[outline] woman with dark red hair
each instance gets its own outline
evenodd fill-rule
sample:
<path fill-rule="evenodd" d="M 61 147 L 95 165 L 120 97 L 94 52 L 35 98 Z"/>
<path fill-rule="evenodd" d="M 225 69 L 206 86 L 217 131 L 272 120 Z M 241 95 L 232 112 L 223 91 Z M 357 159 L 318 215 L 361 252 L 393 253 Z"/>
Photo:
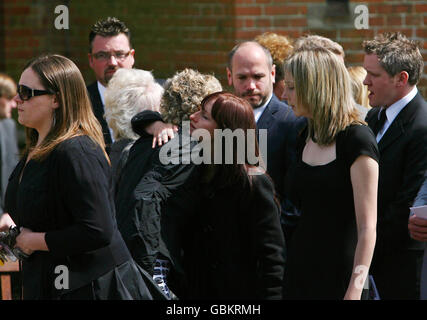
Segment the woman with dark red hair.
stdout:
<path fill-rule="evenodd" d="M 192 240 L 185 252 L 185 265 L 188 277 L 188 299 L 280 299 L 282 292 L 282 282 L 284 267 L 284 240 L 279 219 L 280 210 L 275 200 L 273 183 L 267 174 L 250 160 L 251 146 L 255 157 L 259 156 L 258 145 L 255 133 L 256 126 L 252 109 L 248 102 L 229 93 L 218 92 L 205 97 L 201 104 L 201 109 L 190 116 L 192 137 L 197 136 L 197 129 L 205 129 L 203 139 L 209 138 L 212 145 L 211 164 L 204 162 L 202 178 L 199 188 L 199 203 L 194 220 Z M 228 134 L 238 136 L 237 131 L 244 140 L 227 137 Z M 221 146 L 221 155 L 217 147 Z"/>

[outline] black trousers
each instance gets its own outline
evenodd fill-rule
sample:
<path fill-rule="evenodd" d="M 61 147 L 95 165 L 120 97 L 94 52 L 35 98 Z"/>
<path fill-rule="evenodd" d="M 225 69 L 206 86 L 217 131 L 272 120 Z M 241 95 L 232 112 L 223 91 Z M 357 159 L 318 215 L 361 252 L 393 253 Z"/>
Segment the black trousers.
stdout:
<path fill-rule="evenodd" d="M 376 251 L 372 262 L 370 272 L 373 276 L 378 290 L 379 295 L 382 300 L 419 300 L 420 296 L 420 283 L 423 254 L 423 250 L 418 250 L 400 249 L 400 250 L 385 252 L 380 252 Z"/>

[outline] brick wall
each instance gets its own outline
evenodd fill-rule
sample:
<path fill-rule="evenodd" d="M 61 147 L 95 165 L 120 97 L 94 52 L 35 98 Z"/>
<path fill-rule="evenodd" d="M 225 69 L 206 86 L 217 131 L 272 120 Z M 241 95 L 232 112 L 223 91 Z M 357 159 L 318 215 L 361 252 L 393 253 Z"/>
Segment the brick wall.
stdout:
<path fill-rule="evenodd" d="M 95 80 L 87 62 L 87 41 L 89 27 L 99 18 L 109 16 L 116 16 L 126 22 L 132 31 L 134 45 L 136 52 L 136 63 L 135 67 L 154 71 L 154 75 L 159 78 L 166 78 L 184 67 L 192 67 L 204 72 L 214 73 L 225 84 L 225 65 L 227 53 L 237 41 L 251 39 L 262 32 L 271 31 L 295 38 L 305 33 L 315 33 L 323 35 L 341 43 L 346 51 L 346 61 L 348 65 L 361 64 L 363 59 L 361 44 L 364 39 L 368 39 L 383 31 L 400 30 L 411 38 L 420 41 L 424 58 L 427 62 L 427 0 L 349 0 L 350 15 L 346 17 L 330 17 L 326 0 L 130 0 L 115 1 L 109 0 L 96 1 L 78 0 L 2 0 L 0 7 L 0 70 L 9 73 L 17 80 L 24 64 L 28 59 L 42 52 L 53 52 L 63 54 L 71 58 L 80 68 L 87 82 Z M 361 3 L 369 7 L 369 30 L 356 30 L 354 23 L 354 7 Z M 53 22 L 57 16 L 54 12 L 56 5 L 66 5 L 69 9 L 69 30 L 56 30 Z M 419 87 L 423 95 L 427 98 L 427 66 Z"/>
<path fill-rule="evenodd" d="M 417 0 L 348 0 L 350 16 L 346 17 L 328 17 L 328 8 L 326 0 L 236 0 L 236 13 L 240 13 L 236 17 L 236 40 L 252 39 L 255 35 L 267 31 L 271 31 L 290 36 L 294 38 L 306 33 L 319 34 L 330 38 L 342 44 L 346 53 L 346 65 L 361 65 L 363 61 L 363 53 L 361 45 L 363 40 L 372 38 L 377 34 L 387 31 L 400 31 L 410 38 L 420 41 L 421 51 L 426 62 L 427 60 L 427 1 Z M 355 7 L 361 4 L 366 5 L 369 11 L 369 30 L 356 30 L 354 22 L 358 15 L 354 13 Z M 425 66 L 423 75 L 418 87 L 425 98 L 427 98 L 427 66 Z"/>

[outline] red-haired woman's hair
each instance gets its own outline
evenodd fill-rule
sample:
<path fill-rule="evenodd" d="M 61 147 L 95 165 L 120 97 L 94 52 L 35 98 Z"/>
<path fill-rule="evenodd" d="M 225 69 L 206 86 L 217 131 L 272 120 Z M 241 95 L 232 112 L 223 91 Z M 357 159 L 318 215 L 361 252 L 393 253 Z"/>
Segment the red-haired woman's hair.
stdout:
<path fill-rule="evenodd" d="M 248 169 L 255 166 L 249 161 L 247 144 L 252 143 L 254 154 L 251 156 L 259 157 L 259 151 L 258 142 L 256 136 L 256 123 L 251 105 L 245 100 L 230 93 L 224 92 L 216 92 L 205 97 L 201 103 L 202 110 L 204 109 L 207 103 L 213 100 L 211 111 L 211 115 L 217 124 L 218 129 L 224 130 L 229 129 L 233 132 L 238 129 L 243 130 L 245 141 L 245 145 L 243 149 L 244 155 L 239 155 L 244 157 L 244 163 L 237 161 L 239 150 L 237 144 L 238 142 L 234 137 L 232 146 L 233 154 L 233 159 L 232 164 L 226 164 L 225 159 L 226 150 L 224 148 L 224 137 L 221 143 L 223 148 L 221 165 L 217 166 L 216 177 L 216 182 L 223 186 L 244 181 L 248 181 Z M 253 134 L 248 135 L 249 130 L 253 130 Z"/>

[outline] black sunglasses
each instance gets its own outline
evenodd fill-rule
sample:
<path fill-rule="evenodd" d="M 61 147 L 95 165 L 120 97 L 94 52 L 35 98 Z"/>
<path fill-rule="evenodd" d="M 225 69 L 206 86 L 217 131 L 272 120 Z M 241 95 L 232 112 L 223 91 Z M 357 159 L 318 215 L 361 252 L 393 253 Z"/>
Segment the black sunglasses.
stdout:
<path fill-rule="evenodd" d="M 52 92 L 44 90 L 40 90 L 32 89 L 24 85 L 18 85 L 17 87 L 17 91 L 19 96 L 21 100 L 26 101 L 30 99 L 35 96 L 39 96 L 49 94 L 53 94 Z"/>

